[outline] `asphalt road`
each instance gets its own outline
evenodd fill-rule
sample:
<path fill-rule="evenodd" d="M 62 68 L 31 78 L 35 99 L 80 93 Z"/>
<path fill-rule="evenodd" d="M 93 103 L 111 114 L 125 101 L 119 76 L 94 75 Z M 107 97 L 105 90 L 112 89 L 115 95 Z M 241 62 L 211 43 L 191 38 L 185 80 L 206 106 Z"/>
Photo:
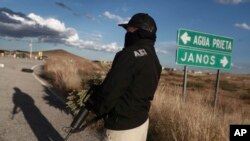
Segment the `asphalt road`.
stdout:
<path fill-rule="evenodd" d="M 69 126 L 72 120 L 72 116 L 68 114 L 64 111 L 64 107 L 63 103 L 59 100 L 50 92 L 48 88 L 41 83 L 35 76 L 32 72 L 23 72 L 22 69 L 25 68 L 31 68 L 38 65 L 43 63 L 43 61 L 23 59 L 6 58 L 0 57 L 0 125 L 0 141 L 62 141 L 66 134 L 66 133 L 63 129 L 63 127 Z M 92 128 L 88 128 L 84 131 L 76 134 L 74 134 L 70 137 L 68 141 L 99 141 L 101 137 L 101 133 L 98 131 L 96 131 Z M 37 71 L 39 71 L 39 67 L 36 67 Z"/>

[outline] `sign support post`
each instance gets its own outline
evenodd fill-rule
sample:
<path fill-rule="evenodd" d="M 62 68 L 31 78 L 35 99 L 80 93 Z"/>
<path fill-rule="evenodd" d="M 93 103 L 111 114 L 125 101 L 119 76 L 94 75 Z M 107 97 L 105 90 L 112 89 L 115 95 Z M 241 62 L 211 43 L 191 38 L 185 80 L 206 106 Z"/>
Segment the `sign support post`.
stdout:
<path fill-rule="evenodd" d="M 216 82 L 215 89 L 214 104 L 214 113 L 217 106 L 219 92 L 219 88 L 220 74 L 220 69 L 218 69 L 217 72 Z"/>
<path fill-rule="evenodd" d="M 186 91 L 187 77 L 187 66 L 184 66 L 184 72 L 183 85 L 183 93 L 184 103 L 186 100 L 186 95 L 187 97 Z"/>

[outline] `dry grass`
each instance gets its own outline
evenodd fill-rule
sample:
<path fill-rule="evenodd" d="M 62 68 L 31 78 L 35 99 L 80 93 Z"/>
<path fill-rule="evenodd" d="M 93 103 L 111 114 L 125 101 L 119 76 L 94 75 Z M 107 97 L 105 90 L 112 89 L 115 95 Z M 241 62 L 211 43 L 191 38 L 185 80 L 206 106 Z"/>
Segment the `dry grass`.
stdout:
<path fill-rule="evenodd" d="M 148 140 L 153 141 L 209 141 L 225 141 L 229 140 L 229 124 L 243 124 L 250 123 L 250 118 L 249 105 L 244 104 L 241 100 L 235 98 L 229 97 L 220 97 L 218 107 L 214 113 L 212 105 L 213 101 L 213 91 L 206 90 L 198 91 L 192 91 L 188 93 L 188 98 L 185 103 L 182 98 L 182 88 L 178 86 L 174 87 L 163 81 L 159 86 L 156 93 L 152 106 L 151 113 L 150 112 L 151 121 Z"/>
<path fill-rule="evenodd" d="M 93 76 L 101 73 L 101 67 L 98 65 L 89 60 L 76 56 L 73 55 L 59 50 L 55 52 L 51 53 L 51 52 L 47 53 L 47 56 L 49 53 L 49 57 L 44 66 L 44 70 L 42 76 L 47 79 L 52 83 L 54 87 L 58 88 L 59 90 L 68 92 L 74 90 L 80 90 L 84 88 L 84 82 L 88 80 L 89 78 Z"/>
<path fill-rule="evenodd" d="M 154 99 L 152 103 L 152 107 L 150 113 L 150 124 L 148 141 L 229 141 L 229 124 L 250 124 L 250 75 L 222 75 L 221 80 L 221 84 L 220 95 L 218 101 L 218 106 L 214 113 L 213 105 L 215 75 L 197 76 L 192 76 L 188 77 L 188 86 L 186 103 L 182 99 L 182 74 L 173 72 L 169 73 L 166 73 L 162 76 Z M 78 58 L 72 58 L 72 56 L 64 57 L 66 56 L 61 54 L 54 58 L 50 57 L 44 67 L 46 77 L 50 79 L 54 86 L 67 90 L 77 89 L 76 90 L 82 89 L 86 78 L 93 74 L 93 70 L 97 70 L 96 72 L 101 70 L 99 66 L 93 65 L 93 63 L 87 60 L 83 60 Z"/>
<path fill-rule="evenodd" d="M 78 72 L 79 70 L 75 68 L 78 68 L 77 64 L 74 63 L 69 61 L 70 60 L 61 60 L 61 58 L 50 58 L 46 63 L 44 66 L 44 69 L 46 73 L 46 75 L 48 78 L 49 76 L 52 81 L 54 86 L 60 89 L 72 90 L 75 89 L 81 89 L 81 79 Z"/>

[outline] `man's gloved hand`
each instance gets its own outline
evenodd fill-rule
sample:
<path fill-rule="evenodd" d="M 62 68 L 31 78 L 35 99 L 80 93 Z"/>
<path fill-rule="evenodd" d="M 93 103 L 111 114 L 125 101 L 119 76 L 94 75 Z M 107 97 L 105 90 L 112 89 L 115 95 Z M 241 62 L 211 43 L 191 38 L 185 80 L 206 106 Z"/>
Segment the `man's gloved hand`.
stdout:
<path fill-rule="evenodd" d="M 90 97 L 85 104 L 85 107 L 90 111 L 95 112 L 96 106 L 97 104 L 100 100 L 101 99 L 102 85 L 93 85 L 92 87 L 91 85 L 91 90 Z"/>

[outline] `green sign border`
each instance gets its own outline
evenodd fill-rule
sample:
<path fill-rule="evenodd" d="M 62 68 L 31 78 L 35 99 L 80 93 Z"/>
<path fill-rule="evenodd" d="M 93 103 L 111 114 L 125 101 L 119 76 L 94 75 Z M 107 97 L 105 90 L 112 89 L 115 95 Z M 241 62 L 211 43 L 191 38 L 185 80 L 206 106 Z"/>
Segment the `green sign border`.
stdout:
<path fill-rule="evenodd" d="M 230 54 L 226 54 L 218 52 L 217 53 L 209 51 L 193 50 L 191 49 L 193 48 L 190 48 L 179 46 L 176 51 L 176 64 L 181 65 L 185 65 L 197 67 L 203 67 L 215 69 L 222 69 L 227 70 L 231 69 L 232 56 Z M 229 62 L 227 63 L 229 63 L 229 67 L 216 66 L 206 65 L 195 64 L 185 63 L 178 62 L 179 49 L 182 50 L 190 50 L 192 52 L 200 52 L 206 54 L 206 53 L 209 54 L 214 54 L 215 56 L 218 55 L 222 56 L 226 56 Z"/>
<path fill-rule="evenodd" d="M 177 35 L 177 46 L 190 47 L 195 48 L 193 49 L 206 50 L 214 52 L 227 53 L 232 53 L 233 47 L 234 45 L 233 38 L 224 36 L 221 36 L 213 34 L 203 32 L 199 32 L 194 30 L 184 29 L 186 28 L 180 28 L 179 30 L 178 28 Z M 231 50 L 217 49 L 213 49 L 212 47 L 205 47 L 200 45 L 195 45 L 191 42 L 189 42 L 186 44 L 182 43 L 181 38 L 180 36 L 184 34 L 182 33 L 185 33 L 186 32 L 190 33 L 190 36 L 198 35 L 205 36 L 211 38 L 208 36 L 212 36 L 212 38 L 210 39 L 216 38 L 218 39 L 230 41 L 232 44 L 232 48 Z M 209 42 L 210 46 L 211 46 L 212 42 L 212 40 L 209 40 Z M 193 39 L 192 40 L 193 42 Z"/>

